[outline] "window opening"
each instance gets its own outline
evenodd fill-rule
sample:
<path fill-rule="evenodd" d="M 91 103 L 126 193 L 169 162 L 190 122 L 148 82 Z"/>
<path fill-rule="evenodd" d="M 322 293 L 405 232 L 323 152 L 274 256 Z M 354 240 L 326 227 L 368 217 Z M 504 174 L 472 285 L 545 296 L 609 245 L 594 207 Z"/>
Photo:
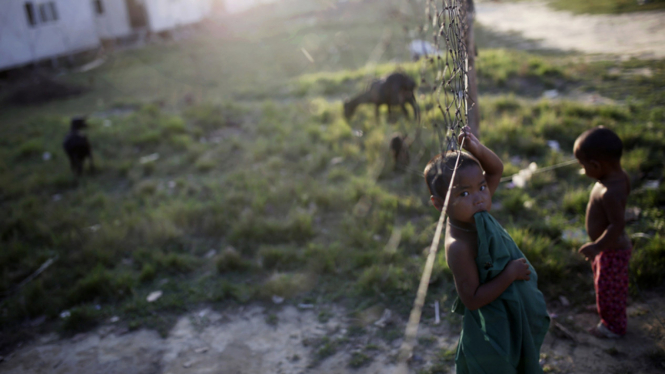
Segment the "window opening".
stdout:
<path fill-rule="evenodd" d="M 45 23 L 57 21 L 59 17 L 58 16 L 56 5 L 54 2 L 49 2 L 47 3 L 42 3 L 38 5 L 39 15 L 39 23 Z M 34 24 L 37 24 L 36 19 Z"/>
<path fill-rule="evenodd" d="M 49 21 L 49 11 L 47 8 L 46 4 L 39 4 L 39 9 L 40 19 L 41 23 L 45 23 Z"/>
<path fill-rule="evenodd" d="M 101 1 L 103 0 L 94 0 L 94 7 L 97 15 L 103 15 L 105 11 L 103 2 Z"/>
<path fill-rule="evenodd" d="M 59 18 L 58 12 L 57 11 L 56 4 L 53 2 L 49 2 L 49 7 L 51 11 L 52 20 L 56 22 Z"/>
<path fill-rule="evenodd" d="M 28 22 L 30 26 L 36 26 L 37 22 L 35 15 L 34 3 L 30 2 L 26 2 L 24 5 Z"/>

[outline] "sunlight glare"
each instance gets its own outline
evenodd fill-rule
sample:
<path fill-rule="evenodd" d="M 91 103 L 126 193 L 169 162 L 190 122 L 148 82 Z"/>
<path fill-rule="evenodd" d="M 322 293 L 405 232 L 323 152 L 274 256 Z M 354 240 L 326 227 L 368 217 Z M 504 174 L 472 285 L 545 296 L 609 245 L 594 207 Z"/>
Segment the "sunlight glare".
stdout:
<path fill-rule="evenodd" d="M 271 3 L 278 0 L 225 0 L 225 8 L 228 13 L 237 13 L 242 12 L 255 6 L 260 4 L 264 4 Z"/>

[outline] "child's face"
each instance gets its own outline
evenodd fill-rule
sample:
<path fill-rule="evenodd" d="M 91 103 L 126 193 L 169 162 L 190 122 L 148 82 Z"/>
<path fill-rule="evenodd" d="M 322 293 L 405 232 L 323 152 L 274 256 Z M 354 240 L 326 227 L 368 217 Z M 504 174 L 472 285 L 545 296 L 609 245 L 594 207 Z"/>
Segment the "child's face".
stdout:
<path fill-rule="evenodd" d="M 489 211 L 491 208 L 491 197 L 484 174 L 479 166 L 473 165 L 457 171 L 456 179 L 452 189 L 449 205 L 447 213 L 452 218 L 459 221 L 473 224 L 475 221 L 473 217 L 475 213 L 482 211 Z"/>
<path fill-rule="evenodd" d="M 586 175 L 591 178 L 600 179 L 602 172 L 601 164 L 596 161 L 588 159 L 578 147 L 574 147 L 574 155 L 578 161 L 583 167 Z"/>

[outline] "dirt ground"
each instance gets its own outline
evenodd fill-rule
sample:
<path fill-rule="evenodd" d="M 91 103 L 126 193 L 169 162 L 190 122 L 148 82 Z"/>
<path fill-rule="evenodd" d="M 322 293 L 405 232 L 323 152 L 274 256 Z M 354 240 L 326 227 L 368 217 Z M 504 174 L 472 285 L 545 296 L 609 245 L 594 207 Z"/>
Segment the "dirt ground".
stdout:
<path fill-rule="evenodd" d="M 333 306 L 318 309 L 300 309 L 294 306 L 272 307 L 268 310 L 259 306 L 232 308 L 221 312 L 207 309 L 181 317 L 164 340 L 155 331 L 142 330 L 130 332 L 120 322 L 106 324 L 95 331 L 79 335 L 67 340 L 59 340 L 56 335 L 48 335 L 6 357 L 0 365 L 0 373 L 98 373 L 102 374 L 127 373 L 203 374 L 208 373 L 248 374 L 271 373 L 383 373 L 392 372 L 395 355 L 402 339 L 388 340 L 380 336 L 383 330 L 403 331 L 404 324 L 396 318 L 387 318 L 376 308 L 371 308 L 366 317 L 365 333 L 357 335 L 348 332 L 352 322 L 340 308 Z M 450 332 L 448 324 L 441 324 L 432 328 L 425 326 L 420 334 L 433 337 L 435 346 L 454 349 L 457 335 Z M 354 369 L 349 366 L 353 354 L 367 349 L 371 350 L 361 368 Z M 330 318 L 324 322 L 318 317 L 323 309 Z M 437 352 L 433 348 L 425 357 L 431 357 Z M 419 358 L 422 365 L 425 358 Z"/>
<path fill-rule="evenodd" d="M 554 11 L 544 3 L 529 1 L 516 2 L 482 1 L 476 4 L 477 15 L 476 21 L 487 29 L 504 34 L 516 33 L 525 39 L 535 41 L 535 43 L 525 43 L 525 47 L 530 47 L 566 51 L 575 51 L 593 54 L 616 54 L 624 57 L 633 56 L 641 58 L 665 58 L 665 12 L 643 12 L 618 15 L 575 15 L 569 12 Z"/>
<path fill-rule="evenodd" d="M 0 365 L 0 372 L 9 374 L 76 373 L 97 373 L 101 374 L 130 373 L 198 374 L 211 373 L 233 374 L 292 373 L 392 373 L 406 322 L 393 315 L 387 319 L 384 308 L 371 308 L 358 320 L 351 320 L 343 309 L 335 306 L 322 306 L 315 309 L 300 309 L 294 306 L 246 306 L 217 311 L 207 308 L 180 318 L 166 338 L 161 338 L 156 332 L 146 330 L 128 331 L 121 321 L 106 324 L 93 331 L 62 340 L 54 334 L 44 336 L 4 358 Z M 656 348 L 665 349 L 665 298 L 655 293 L 647 295 L 645 300 L 632 302 L 629 308 L 629 333 L 619 340 L 600 340 L 585 332 L 598 321 L 596 314 L 570 310 L 558 301 L 549 304 L 550 312 L 556 316 L 541 351 L 542 363 L 547 372 L 577 374 L 600 373 L 661 373 L 665 371 L 665 358 Z M 440 351 L 454 351 L 458 338 L 459 322 L 444 318 L 441 324 L 433 325 L 433 310 L 425 310 L 419 333 L 420 346 L 416 347 L 411 373 L 430 366 Z M 363 334 L 354 334 L 350 330 L 359 324 L 364 325 Z M 352 368 L 354 354 L 365 357 Z M 399 332 L 397 339 L 387 339 L 390 332 Z M 322 310 L 331 318 L 323 322 L 320 317 Z M 453 369 L 452 357 L 442 368 Z"/>

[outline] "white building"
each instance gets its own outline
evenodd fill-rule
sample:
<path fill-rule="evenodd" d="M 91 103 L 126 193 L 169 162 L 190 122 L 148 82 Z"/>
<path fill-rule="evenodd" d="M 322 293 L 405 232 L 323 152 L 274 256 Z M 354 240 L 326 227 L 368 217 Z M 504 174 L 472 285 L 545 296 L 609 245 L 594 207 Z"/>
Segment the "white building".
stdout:
<path fill-rule="evenodd" d="M 200 22 L 208 15 L 211 9 L 211 0 L 144 0 L 148 17 L 149 30 L 153 32 L 160 32 L 183 26 Z"/>
<path fill-rule="evenodd" d="M 112 39 L 129 35 L 135 31 L 143 30 L 155 33 L 170 30 L 178 27 L 200 22 L 208 15 L 211 9 L 211 0 L 92 0 L 94 10 L 96 18 L 98 34 L 102 39 Z"/>
<path fill-rule="evenodd" d="M 114 39 L 124 37 L 130 35 L 133 31 L 127 4 L 126 0 L 92 0 L 94 16 L 95 18 L 97 34 L 102 39 Z M 145 27 L 145 22 L 144 24 L 138 27 Z M 145 19 L 144 15 L 142 18 Z"/>
<path fill-rule="evenodd" d="M 117 39 L 139 32 L 161 32 L 200 22 L 210 13 L 212 0 L 0 0 L 0 66 L 0 70 L 17 67 L 49 58 L 69 55 L 99 47 L 101 39 Z"/>
<path fill-rule="evenodd" d="M 0 9 L 0 70 L 19 66 L 48 58 L 62 56 L 96 48 L 100 43 L 96 30 L 95 21 L 90 0 L 3 0 Z"/>

